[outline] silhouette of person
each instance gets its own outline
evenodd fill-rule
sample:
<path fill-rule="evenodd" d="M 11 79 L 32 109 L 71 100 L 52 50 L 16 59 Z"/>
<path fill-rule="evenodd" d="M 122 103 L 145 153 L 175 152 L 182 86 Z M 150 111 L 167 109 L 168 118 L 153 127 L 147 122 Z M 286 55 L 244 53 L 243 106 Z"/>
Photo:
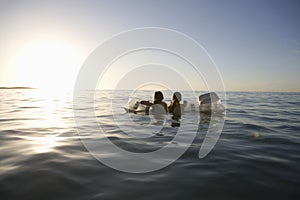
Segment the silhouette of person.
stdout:
<path fill-rule="evenodd" d="M 151 107 L 149 106 L 157 105 L 161 105 L 164 109 L 166 113 L 168 111 L 167 104 L 163 101 L 164 97 L 162 92 L 160 91 L 156 91 L 154 94 L 154 99 L 152 104 L 150 101 L 141 101 L 141 104 Z"/>
<path fill-rule="evenodd" d="M 181 98 L 182 98 L 181 93 L 177 92 L 175 92 L 172 97 L 172 99 L 171 103 L 168 107 L 168 109 L 169 113 L 173 113 L 171 114 L 178 116 L 180 119 L 181 115 L 181 108 L 180 104 Z"/>
<path fill-rule="evenodd" d="M 173 121 L 171 125 L 174 127 L 175 126 L 180 126 L 181 111 L 181 107 L 180 102 L 182 98 L 181 93 L 177 92 L 175 92 L 172 97 L 172 99 L 171 103 L 168 107 L 168 109 L 169 113 L 173 114 L 172 119 L 176 121 Z"/>

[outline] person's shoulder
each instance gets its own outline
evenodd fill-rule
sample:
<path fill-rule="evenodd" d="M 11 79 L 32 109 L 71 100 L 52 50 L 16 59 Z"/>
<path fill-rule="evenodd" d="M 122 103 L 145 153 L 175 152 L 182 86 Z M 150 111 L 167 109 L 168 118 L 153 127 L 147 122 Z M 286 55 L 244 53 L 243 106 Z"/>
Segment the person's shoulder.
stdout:
<path fill-rule="evenodd" d="M 166 110 L 167 111 L 168 110 L 168 106 L 166 102 L 161 102 L 161 106 L 162 104 L 163 106 Z"/>
<path fill-rule="evenodd" d="M 163 101 L 160 103 L 165 106 L 167 106 L 167 103 Z"/>

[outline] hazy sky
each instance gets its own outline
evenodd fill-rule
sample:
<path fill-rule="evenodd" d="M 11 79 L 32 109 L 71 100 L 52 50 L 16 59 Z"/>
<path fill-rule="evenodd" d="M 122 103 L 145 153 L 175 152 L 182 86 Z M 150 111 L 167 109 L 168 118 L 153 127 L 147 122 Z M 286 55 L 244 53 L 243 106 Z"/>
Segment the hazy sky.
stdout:
<path fill-rule="evenodd" d="M 89 54 L 102 42 L 113 35 L 133 28 L 148 27 L 160 27 L 173 29 L 186 34 L 193 38 L 205 48 L 218 66 L 227 90 L 260 91 L 300 91 L 300 0 L 255 0 L 251 1 L 235 0 L 180 1 L 170 0 L 110 0 L 52 1 L 20 1 L 14 0 L 6 1 L 1 0 L 0 8 L 0 86 L 24 86 L 56 88 L 67 85 L 71 87 L 80 67 Z"/>

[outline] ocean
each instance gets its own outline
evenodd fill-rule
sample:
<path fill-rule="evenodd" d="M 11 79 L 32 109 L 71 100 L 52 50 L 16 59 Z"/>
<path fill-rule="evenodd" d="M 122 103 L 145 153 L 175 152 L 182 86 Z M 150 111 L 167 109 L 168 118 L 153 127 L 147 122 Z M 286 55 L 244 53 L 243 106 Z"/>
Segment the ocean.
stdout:
<path fill-rule="evenodd" d="M 196 121 L 189 118 L 195 114 L 183 113 L 181 126 L 186 128 L 186 137 L 196 125 L 196 136 L 183 154 L 164 168 L 145 173 L 129 173 L 107 166 L 95 158 L 86 148 L 81 137 L 100 137 L 98 146 L 106 147 L 101 137 L 106 137 L 115 145 L 124 150 L 142 155 L 164 148 L 172 141 L 180 127 L 172 127 L 170 118 L 159 124 L 152 123 L 153 119 L 147 115 L 126 113 L 122 107 L 128 100 L 128 96 L 147 100 L 152 98 L 152 91 L 142 91 L 135 93 L 126 90 L 114 92 L 114 99 L 110 97 L 112 91 L 83 92 L 81 99 L 82 103 L 80 108 L 82 125 L 74 122 L 73 97 L 69 92 L 51 93 L 35 89 L 27 89 L 11 90 L 0 90 L 0 199 L 71 199 L 178 199 L 300 199 L 300 93 L 238 92 L 226 92 L 226 114 L 219 116 L 224 122 L 223 130 L 211 152 L 201 160 L 198 155 L 210 123 L 210 117 L 196 113 Z M 118 167 L 124 164 L 118 153 L 110 152 L 108 148 L 102 148 L 106 159 L 120 159 Z M 183 98 L 194 102 L 192 92 L 182 91 Z M 101 133 L 98 127 L 88 122 L 95 118 L 105 134 Z M 170 103 L 171 93 L 165 92 L 165 100 Z M 78 133 L 79 125 L 85 132 L 83 136 Z M 159 158 L 152 158 L 154 163 L 160 164 Z M 89 101 L 91 95 L 95 95 L 95 102 Z M 139 166 L 143 163 L 135 162 L 130 166 Z"/>

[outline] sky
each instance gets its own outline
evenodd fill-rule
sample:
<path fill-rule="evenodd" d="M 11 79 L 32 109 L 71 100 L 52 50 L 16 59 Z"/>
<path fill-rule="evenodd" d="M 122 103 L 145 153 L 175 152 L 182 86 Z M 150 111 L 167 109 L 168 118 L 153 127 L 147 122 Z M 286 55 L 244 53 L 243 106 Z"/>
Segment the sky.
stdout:
<path fill-rule="evenodd" d="M 184 0 L 101 0 L 25 1 L 16 0 L 6 1 L 0 0 L 0 86 L 26 86 L 56 90 L 56 89 L 73 87 L 79 71 L 93 50 L 113 35 L 132 29 L 146 27 L 160 27 L 174 30 L 184 33 L 202 45 L 209 54 L 218 68 L 227 91 L 267 91 L 300 92 L 300 11 L 300 1 L 294 0 L 255 0 L 251 1 L 233 0 Z M 121 80 L 123 87 L 133 87 L 129 77 Z M 141 79 L 149 75 L 144 65 L 144 70 L 138 70 Z M 165 79 L 165 73 L 157 74 L 156 80 Z M 120 78 L 112 72 L 111 81 Z M 119 64 L 116 69 L 124 70 L 125 65 Z M 199 89 L 203 89 L 203 80 L 199 80 Z M 113 87 L 108 78 L 104 85 Z M 162 67 L 161 71 L 165 72 L 166 68 Z M 177 86 L 172 83 L 172 88 Z M 157 65 L 152 69 L 158 69 Z"/>

